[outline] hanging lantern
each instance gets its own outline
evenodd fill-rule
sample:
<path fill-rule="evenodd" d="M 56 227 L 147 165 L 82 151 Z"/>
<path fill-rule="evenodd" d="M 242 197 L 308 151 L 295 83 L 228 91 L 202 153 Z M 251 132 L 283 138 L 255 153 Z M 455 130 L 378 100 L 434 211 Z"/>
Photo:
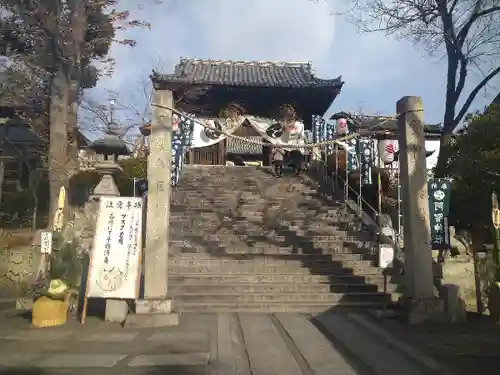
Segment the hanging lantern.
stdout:
<path fill-rule="evenodd" d="M 397 141 L 388 139 L 383 139 L 385 140 L 379 140 L 378 143 L 378 151 L 381 161 L 385 164 L 391 163 L 394 162 L 395 157 L 395 153 L 397 150 Z"/>
<path fill-rule="evenodd" d="M 336 124 L 337 134 L 340 135 L 346 135 L 348 132 L 348 126 L 347 119 L 345 118 L 340 118 L 336 120 Z"/>

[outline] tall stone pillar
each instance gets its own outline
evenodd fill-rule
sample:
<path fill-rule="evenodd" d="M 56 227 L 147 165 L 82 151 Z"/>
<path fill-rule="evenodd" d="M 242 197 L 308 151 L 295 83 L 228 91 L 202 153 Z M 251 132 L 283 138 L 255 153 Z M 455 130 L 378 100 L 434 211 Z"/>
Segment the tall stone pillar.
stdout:
<path fill-rule="evenodd" d="M 144 299 L 136 302 L 136 314 L 127 319 L 126 325 L 132 326 L 155 327 L 178 325 L 178 315 L 172 312 L 171 301 L 167 298 L 169 237 L 171 174 L 171 162 L 172 112 L 155 106 L 153 110 L 153 116 L 149 141 L 148 172 L 148 186 L 145 247 L 144 252 Z M 154 90 L 153 103 L 172 108 L 174 107 L 173 92 L 166 90 Z"/>
<path fill-rule="evenodd" d="M 400 155 L 399 161 L 400 169 L 400 180 L 402 188 L 402 203 L 404 219 L 404 244 L 406 281 L 406 299 L 408 303 L 410 324 L 416 324 L 429 319 L 442 318 L 444 311 L 444 305 L 442 301 L 435 297 L 433 281 L 433 263 L 430 238 L 430 229 L 425 149 L 423 110 L 421 98 L 406 96 L 397 102 L 398 127 Z"/>

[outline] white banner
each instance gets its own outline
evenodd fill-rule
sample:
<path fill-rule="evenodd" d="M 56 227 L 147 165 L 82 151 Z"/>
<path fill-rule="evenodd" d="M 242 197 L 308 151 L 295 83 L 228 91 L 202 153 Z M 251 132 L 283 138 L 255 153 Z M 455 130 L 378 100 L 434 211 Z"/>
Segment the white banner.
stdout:
<path fill-rule="evenodd" d="M 221 134 L 206 128 L 201 125 L 200 122 L 210 126 L 214 129 L 222 130 L 222 127 L 220 123 L 214 120 L 196 119 L 194 123 L 192 140 L 191 147 L 194 148 L 207 147 L 215 144 L 226 138 Z"/>
<path fill-rule="evenodd" d="M 273 144 L 285 146 L 289 145 L 290 146 L 301 146 L 305 144 L 304 124 L 298 121 L 286 127 L 284 127 L 280 124 L 274 121 L 271 122 L 258 119 L 252 117 L 248 117 L 248 120 L 251 124 L 262 136 L 266 140 Z"/>
<path fill-rule="evenodd" d="M 296 122 L 285 128 L 274 120 L 259 118 L 251 116 L 241 116 L 235 120 L 213 119 L 196 119 L 194 124 L 191 148 L 207 147 L 215 144 L 226 138 L 226 136 L 217 132 L 221 130 L 229 134 L 231 134 L 241 126 L 247 119 L 251 125 L 258 131 L 262 138 L 273 144 L 283 145 L 300 146 L 305 144 L 304 124 L 301 122 Z M 210 127 L 209 130 L 201 125 L 200 122 Z"/>
<path fill-rule="evenodd" d="M 122 299 L 137 299 L 138 281 L 140 277 L 140 268 L 142 244 L 142 224 L 143 202 L 141 198 L 121 197 L 101 197 L 91 258 L 88 275 L 87 297 L 92 297 Z"/>

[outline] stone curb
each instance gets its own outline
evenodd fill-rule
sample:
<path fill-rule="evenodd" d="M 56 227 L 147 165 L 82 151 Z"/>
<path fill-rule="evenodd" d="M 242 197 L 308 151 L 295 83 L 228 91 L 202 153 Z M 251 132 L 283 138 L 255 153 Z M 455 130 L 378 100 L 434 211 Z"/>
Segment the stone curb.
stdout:
<path fill-rule="evenodd" d="M 383 340 L 394 350 L 398 352 L 402 352 L 402 354 L 425 367 L 432 372 L 442 375 L 457 375 L 456 373 L 445 367 L 429 356 L 421 352 L 382 329 L 377 326 L 362 315 L 358 314 L 349 314 L 348 318 L 367 329 L 371 334 Z"/>
<path fill-rule="evenodd" d="M 16 308 L 17 298 L 0 298 L 0 311 L 11 310 L 15 309 Z"/>

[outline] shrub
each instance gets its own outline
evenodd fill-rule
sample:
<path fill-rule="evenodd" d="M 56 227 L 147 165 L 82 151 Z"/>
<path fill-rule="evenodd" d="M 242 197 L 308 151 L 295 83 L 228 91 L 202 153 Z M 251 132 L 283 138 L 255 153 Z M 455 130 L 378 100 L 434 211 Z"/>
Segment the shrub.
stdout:
<path fill-rule="evenodd" d="M 122 196 L 132 196 L 134 191 L 133 178 L 144 179 L 147 177 L 147 158 L 129 158 L 131 159 L 120 160 L 119 163 L 123 170 L 113 177 Z M 82 171 L 75 174 L 70 181 L 70 191 L 72 192 L 70 196 L 70 203 L 77 205 L 81 205 L 86 202 L 88 197 L 101 180 L 100 174 L 96 171 L 89 170 L 91 171 Z"/>
<path fill-rule="evenodd" d="M 50 274 L 49 272 L 50 279 L 61 279 L 71 287 L 75 287 L 79 284 L 82 270 L 82 262 L 77 252 L 78 243 L 73 240 L 73 242 L 65 242 L 61 234 L 59 233 L 53 233 L 53 241 L 52 252 L 50 256 Z"/>
<path fill-rule="evenodd" d="M 0 229 L 0 250 L 5 249 L 10 249 L 14 248 L 19 247 L 31 246 L 33 242 L 34 233 L 26 230 L 22 231 L 17 231 L 17 233 L 9 230 Z"/>

